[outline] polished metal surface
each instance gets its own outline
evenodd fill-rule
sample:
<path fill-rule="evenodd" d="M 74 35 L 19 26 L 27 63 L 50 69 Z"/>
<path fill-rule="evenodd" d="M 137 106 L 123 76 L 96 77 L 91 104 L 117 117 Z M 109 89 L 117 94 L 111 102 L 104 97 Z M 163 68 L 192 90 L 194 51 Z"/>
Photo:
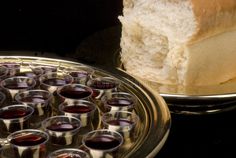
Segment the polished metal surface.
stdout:
<path fill-rule="evenodd" d="M 95 70 L 98 75 L 104 76 L 108 76 L 116 78 L 121 84 L 120 90 L 123 90 L 132 94 L 137 98 L 138 102 L 135 108 L 135 112 L 140 118 L 138 127 L 135 132 L 136 136 L 136 140 L 125 140 L 126 143 L 123 144 L 117 155 L 122 158 L 127 157 L 154 157 L 159 151 L 161 149 L 167 138 L 170 130 L 171 120 L 169 111 L 167 106 L 165 102 L 158 92 L 154 90 L 148 86 L 132 77 L 123 71 L 117 69 L 109 68 L 101 68 L 93 66 L 85 65 L 85 66 L 91 67 Z M 17 56 L 0 56 L 0 62 L 3 61 L 6 57 L 12 61 L 20 59 L 23 65 L 26 65 L 39 59 L 52 64 L 59 64 L 59 66 L 67 68 L 80 65 L 84 65 L 80 63 L 66 60 L 55 59 L 39 57 Z M 99 121 L 97 129 L 101 128 Z M 102 119 L 97 119 L 100 121 Z"/>

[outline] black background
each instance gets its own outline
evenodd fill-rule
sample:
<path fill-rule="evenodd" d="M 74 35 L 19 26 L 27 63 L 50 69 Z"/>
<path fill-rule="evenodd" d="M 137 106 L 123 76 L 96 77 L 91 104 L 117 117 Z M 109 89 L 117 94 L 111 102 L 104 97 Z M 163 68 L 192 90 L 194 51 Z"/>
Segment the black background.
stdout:
<path fill-rule="evenodd" d="M 46 1 L 24 1 L 20 0 L 18 1 L 0 1 L 0 48 L 3 50 L 36 50 L 52 52 L 62 55 L 69 52 L 70 53 L 74 51 L 76 47 L 83 39 L 97 31 L 116 25 L 119 23 L 117 16 L 122 13 L 122 0 L 80 0 Z"/>
<path fill-rule="evenodd" d="M 97 0 L 57 1 L 53 2 L 33 1 L 20 1 L 16 2 L 6 1 L 10 4 L 6 4 L 0 1 L 0 50 L 29 50 L 46 52 L 50 52 L 59 56 L 72 56 L 76 58 L 74 55 L 77 48 L 83 40 L 97 32 L 113 26 L 120 25 L 117 16 L 122 14 L 122 0 Z M 180 157 L 184 158 L 215 157 L 236 157 L 236 134 L 235 111 L 220 114 L 204 116 L 185 116 L 172 114 L 172 126 L 169 138 L 163 148 L 157 156 L 161 158 L 170 158 Z"/>
<path fill-rule="evenodd" d="M 235 158 L 236 156 L 235 144 L 236 140 L 236 128 L 235 124 L 236 110 L 231 111 L 218 114 L 199 116 L 188 116 L 172 114 L 172 126 L 170 134 L 168 139 L 166 143 L 157 157 L 162 158 L 176 157 L 189 158 Z"/>

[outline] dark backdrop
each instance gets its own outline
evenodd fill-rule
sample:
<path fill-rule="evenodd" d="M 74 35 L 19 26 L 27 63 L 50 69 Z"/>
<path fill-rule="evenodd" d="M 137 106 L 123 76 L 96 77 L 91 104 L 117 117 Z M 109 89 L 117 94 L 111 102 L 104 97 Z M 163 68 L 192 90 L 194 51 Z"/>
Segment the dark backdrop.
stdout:
<path fill-rule="evenodd" d="M 20 0 L 16 2 L 12 1 L 0 2 L 0 50 L 36 50 L 52 52 L 62 55 L 69 52 L 73 52 L 81 41 L 90 35 L 100 30 L 120 24 L 117 18 L 122 12 L 122 0 L 76 0 L 52 1 L 45 2 L 43 1 L 22 1 Z"/>
<path fill-rule="evenodd" d="M 122 14 L 122 0 L 79 0 L 55 1 L 55 4 L 48 0 L 48 2 L 36 1 L 27 2 L 18 0 L 18 3 L 7 1 L 8 5 L 0 1 L 0 50 L 27 50 L 51 52 L 61 56 L 69 56 L 91 62 L 97 64 L 99 57 L 103 59 L 107 57 L 100 54 L 108 53 L 119 45 L 119 35 L 120 29 L 116 27 L 119 23 L 117 16 Z M 181 157 L 188 158 L 219 157 L 236 158 L 235 148 L 236 136 L 235 116 L 236 110 L 220 114 L 205 116 L 196 116 L 196 117 L 172 115 L 172 126 L 169 138 L 158 155 L 159 158 L 170 158 Z M 79 53 L 74 53 L 80 44 Z M 100 49 L 105 47 L 108 49 Z M 105 31 L 105 37 L 103 29 Z M 107 28 L 112 28 L 107 30 Z"/>

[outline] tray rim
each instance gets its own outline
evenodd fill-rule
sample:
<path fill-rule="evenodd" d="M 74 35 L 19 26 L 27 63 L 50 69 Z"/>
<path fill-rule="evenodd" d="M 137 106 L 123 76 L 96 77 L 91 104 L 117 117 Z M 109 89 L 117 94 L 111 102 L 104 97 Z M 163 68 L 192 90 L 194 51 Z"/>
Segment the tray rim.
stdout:
<path fill-rule="evenodd" d="M 144 149 L 145 153 L 146 154 L 142 156 L 149 157 L 155 157 L 162 147 L 167 139 L 168 136 L 170 131 L 171 123 L 171 117 L 170 112 L 166 103 L 162 97 L 155 91 L 149 87 L 144 85 L 137 80 L 131 76 L 127 74 L 127 73 L 114 68 L 103 68 L 102 66 L 96 65 L 88 65 L 79 61 L 70 61 L 74 59 L 68 59 L 68 60 L 57 58 L 53 58 L 34 56 L 23 56 L 19 55 L 15 56 L 15 55 L 8 56 L 4 55 L 0 55 L 0 59 L 5 57 L 6 58 L 15 58 L 36 60 L 39 59 L 53 61 L 62 62 L 72 64 L 82 64 L 86 66 L 92 67 L 96 69 L 107 73 L 110 75 L 114 76 L 118 79 L 120 80 L 125 79 L 125 84 L 132 83 L 134 87 L 135 86 L 141 88 L 143 92 L 147 93 L 149 95 L 145 96 L 150 99 L 149 102 L 150 100 L 151 107 L 147 108 L 148 112 L 154 112 L 154 115 L 150 118 L 157 117 L 157 116 L 161 118 L 158 122 L 160 124 L 158 128 L 152 128 L 153 126 L 157 126 L 157 120 L 155 120 L 156 118 L 153 120 L 151 125 L 149 125 L 151 130 L 150 129 L 146 136 L 144 140 L 152 140 L 150 134 L 155 134 L 156 137 L 158 134 L 158 139 L 154 141 L 151 142 L 154 144 L 150 144 L 150 142 L 144 143 L 140 146 L 138 151 L 140 151 L 140 149 Z M 134 156 L 137 151 L 136 151 L 131 155 Z M 160 127 L 165 127 L 161 129 L 160 128 Z M 2 51 L 5 52 L 9 52 L 7 51 Z M 20 51 L 23 52 L 25 51 Z M 159 110 L 161 111 L 156 111 Z"/>

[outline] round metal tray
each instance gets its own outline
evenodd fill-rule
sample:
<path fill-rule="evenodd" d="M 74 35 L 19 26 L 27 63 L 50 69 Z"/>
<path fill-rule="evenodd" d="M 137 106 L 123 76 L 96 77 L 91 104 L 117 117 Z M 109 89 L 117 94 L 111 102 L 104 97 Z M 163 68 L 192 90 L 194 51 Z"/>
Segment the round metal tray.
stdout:
<path fill-rule="evenodd" d="M 144 85 L 124 72 L 116 69 L 106 69 L 93 66 L 86 65 L 84 66 L 92 67 L 96 73 L 102 76 L 110 76 L 115 78 L 121 82 L 122 89 L 132 94 L 137 97 L 138 101 L 135 111 L 140 118 L 138 132 L 138 138 L 133 142 L 129 142 L 131 143 L 128 147 L 124 146 L 119 152 L 117 157 L 154 157 L 159 151 L 161 149 L 167 138 L 169 133 L 171 122 L 170 114 L 167 106 L 165 102 L 161 96 L 155 91 L 149 87 Z M 18 56 L 0 56 L 0 61 L 4 61 L 4 58 L 7 58 L 14 62 L 16 60 L 21 60 L 22 64 L 26 64 L 33 62 L 37 62 L 38 59 L 42 60 L 51 64 L 58 64 L 62 67 L 71 67 L 79 65 L 85 65 L 81 63 L 65 60 L 55 59 L 38 57 Z"/>

